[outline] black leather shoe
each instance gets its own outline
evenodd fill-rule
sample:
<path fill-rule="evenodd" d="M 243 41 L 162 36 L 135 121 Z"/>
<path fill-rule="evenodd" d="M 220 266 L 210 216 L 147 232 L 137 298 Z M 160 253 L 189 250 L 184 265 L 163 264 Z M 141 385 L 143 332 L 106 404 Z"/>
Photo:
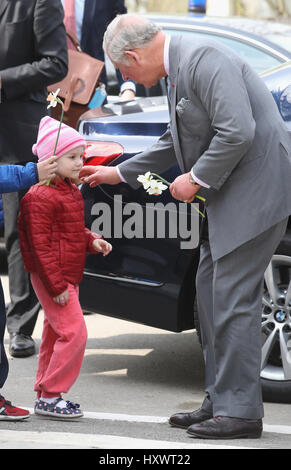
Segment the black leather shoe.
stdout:
<path fill-rule="evenodd" d="M 189 413 L 177 413 L 171 416 L 169 420 L 169 424 L 174 427 L 177 427 L 185 429 L 194 424 L 196 424 L 212 418 L 212 415 L 201 408 L 199 409 Z"/>
<path fill-rule="evenodd" d="M 14 333 L 10 335 L 10 340 L 9 351 L 11 356 L 16 357 L 27 357 L 32 355 L 35 354 L 35 344 L 31 336 L 20 333 Z"/>
<path fill-rule="evenodd" d="M 236 418 L 222 416 L 218 416 L 202 422 L 198 424 L 191 425 L 186 432 L 193 436 L 204 439 L 225 439 L 256 438 L 260 438 L 261 436 L 263 427 L 261 419 L 256 420 Z"/>

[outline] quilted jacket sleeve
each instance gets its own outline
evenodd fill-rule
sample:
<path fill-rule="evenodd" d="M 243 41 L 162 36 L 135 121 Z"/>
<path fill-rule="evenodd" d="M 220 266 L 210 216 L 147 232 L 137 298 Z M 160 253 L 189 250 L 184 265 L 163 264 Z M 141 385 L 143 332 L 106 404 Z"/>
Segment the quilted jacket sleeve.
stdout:
<path fill-rule="evenodd" d="M 5 193 L 12 192 L 16 192 L 22 189 L 25 189 L 38 182 L 38 177 L 37 168 L 35 163 L 31 162 L 24 166 L 18 165 L 0 165 L 0 194 Z"/>
<path fill-rule="evenodd" d="M 92 245 L 95 239 L 101 238 L 103 237 L 99 234 L 91 232 L 89 229 L 85 228 L 85 234 L 87 242 L 87 249 L 86 251 L 93 254 L 97 254 L 96 250 L 92 247 Z"/>
<path fill-rule="evenodd" d="M 29 193 L 22 199 L 20 208 L 21 214 L 21 222 L 22 232 L 25 231 L 25 242 L 29 247 L 34 259 L 34 264 L 37 273 L 44 284 L 49 294 L 54 297 L 64 292 L 67 288 L 67 283 L 64 279 L 56 256 L 52 249 L 52 243 L 51 228 L 54 221 L 55 213 L 54 202 L 50 199 L 42 197 L 38 194 L 33 194 Z"/>

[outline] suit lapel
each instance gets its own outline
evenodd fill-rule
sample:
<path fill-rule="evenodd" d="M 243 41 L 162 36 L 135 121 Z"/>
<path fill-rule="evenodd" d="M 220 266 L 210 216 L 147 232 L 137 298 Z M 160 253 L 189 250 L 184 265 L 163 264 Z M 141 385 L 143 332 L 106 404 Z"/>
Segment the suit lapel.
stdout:
<path fill-rule="evenodd" d="M 0 19 L 6 9 L 9 3 L 9 1 L 7 0 L 1 0 L 0 5 Z"/>
<path fill-rule="evenodd" d="M 182 155 L 177 127 L 176 116 L 177 92 L 177 88 L 179 72 L 180 56 L 180 43 L 181 37 L 177 36 L 173 36 L 170 41 L 169 54 L 169 63 L 170 67 L 169 74 L 169 99 L 171 104 L 170 108 L 171 130 L 177 161 L 178 161 L 180 167 L 184 172 L 185 167 Z"/>

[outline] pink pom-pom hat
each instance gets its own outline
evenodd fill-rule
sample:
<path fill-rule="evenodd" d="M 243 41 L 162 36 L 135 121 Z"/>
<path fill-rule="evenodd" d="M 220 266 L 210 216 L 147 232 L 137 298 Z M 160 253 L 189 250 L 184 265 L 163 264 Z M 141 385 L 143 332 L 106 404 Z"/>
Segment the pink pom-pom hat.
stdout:
<path fill-rule="evenodd" d="M 50 158 L 53 154 L 60 122 L 48 116 L 44 116 L 40 121 L 37 139 L 37 142 L 33 145 L 32 150 L 33 154 L 38 156 L 38 161 L 40 162 Z M 62 123 L 55 155 L 59 157 L 71 150 L 80 146 L 86 147 L 86 143 L 82 136 L 74 129 L 65 124 Z"/>

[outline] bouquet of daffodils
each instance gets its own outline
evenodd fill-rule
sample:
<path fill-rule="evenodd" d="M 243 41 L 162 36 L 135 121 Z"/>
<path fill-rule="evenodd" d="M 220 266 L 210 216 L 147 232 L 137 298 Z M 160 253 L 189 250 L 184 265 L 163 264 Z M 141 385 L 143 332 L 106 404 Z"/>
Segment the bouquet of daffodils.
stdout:
<path fill-rule="evenodd" d="M 139 175 L 137 179 L 143 186 L 146 191 L 151 195 L 160 195 L 166 189 L 171 185 L 171 183 L 165 180 L 165 179 L 158 175 L 149 171 L 143 175 Z M 195 194 L 194 198 L 195 198 L 203 202 L 205 202 L 205 198 L 199 195 Z M 193 205 L 194 209 L 203 217 L 205 217 L 205 215 Z M 154 178 L 156 177 L 157 179 Z"/>

